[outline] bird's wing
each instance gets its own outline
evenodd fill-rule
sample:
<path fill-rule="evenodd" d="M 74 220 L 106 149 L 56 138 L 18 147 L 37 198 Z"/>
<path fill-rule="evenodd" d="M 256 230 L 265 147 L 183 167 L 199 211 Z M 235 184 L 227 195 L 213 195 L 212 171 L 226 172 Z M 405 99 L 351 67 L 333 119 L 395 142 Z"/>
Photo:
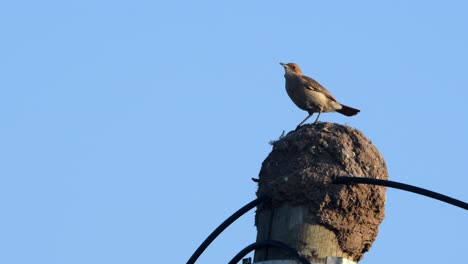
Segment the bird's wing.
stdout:
<path fill-rule="evenodd" d="M 304 86 L 308 89 L 314 91 L 319 92 L 323 94 L 328 98 L 331 100 L 336 102 L 336 100 L 331 93 L 316 81 L 313 79 L 309 77 L 303 75 L 302 77 L 304 82 Z"/>

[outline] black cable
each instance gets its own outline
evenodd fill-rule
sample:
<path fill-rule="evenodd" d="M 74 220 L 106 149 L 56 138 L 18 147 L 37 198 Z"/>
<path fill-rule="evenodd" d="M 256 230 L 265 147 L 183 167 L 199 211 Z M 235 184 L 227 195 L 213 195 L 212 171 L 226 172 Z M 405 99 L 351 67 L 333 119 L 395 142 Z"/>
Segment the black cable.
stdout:
<path fill-rule="evenodd" d="M 383 180 L 370 178 L 354 177 L 348 177 L 345 176 L 341 177 L 336 177 L 333 181 L 334 184 L 349 184 L 356 183 L 376 185 L 384 186 L 394 188 L 411 192 L 415 193 L 435 199 L 439 200 L 458 207 L 468 210 L 468 203 L 453 198 L 442 194 L 425 189 L 411 185 L 406 184 L 393 181 Z"/>
<path fill-rule="evenodd" d="M 203 242 L 192 255 L 186 264 L 194 264 L 199 257 L 206 249 L 216 237 L 241 216 L 259 204 L 265 201 L 268 197 L 267 195 L 263 195 L 252 201 L 241 208 L 233 214 L 217 227 Z"/>
<path fill-rule="evenodd" d="M 354 177 L 348 177 L 344 176 L 342 177 L 336 177 L 333 181 L 334 184 L 349 184 L 358 183 L 376 185 L 384 186 L 412 192 L 448 203 L 449 204 L 468 210 L 468 203 L 425 189 L 410 185 L 397 182 L 370 178 Z M 252 201 L 237 211 L 228 218 L 211 233 L 195 251 L 187 262 L 187 264 L 194 264 L 199 257 L 206 249 L 216 237 L 241 216 L 267 199 L 267 194 Z M 254 243 L 248 247 L 255 246 Z"/>
<path fill-rule="evenodd" d="M 264 241 L 256 242 L 249 245 L 243 249 L 231 259 L 232 260 L 227 263 L 230 264 L 235 264 L 237 263 L 250 252 L 257 249 L 270 246 L 279 248 L 283 250 L 303 264 L 311 264 L 306 258 L 302 256 L 293 248 L 282 242 L 273 240 L 266 240 Z"/>

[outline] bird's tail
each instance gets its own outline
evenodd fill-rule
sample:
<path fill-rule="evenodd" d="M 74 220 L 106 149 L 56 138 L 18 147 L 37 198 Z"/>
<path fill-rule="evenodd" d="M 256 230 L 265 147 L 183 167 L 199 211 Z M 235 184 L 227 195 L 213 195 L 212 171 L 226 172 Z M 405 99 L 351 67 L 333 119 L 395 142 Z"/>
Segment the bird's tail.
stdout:
<path fill-rule="evenodd" d="M 360 110 L 354 108 L 341 104 L 342 108 L 338 110 L 335 111 L 339 113 L 340 113 L 347 116 L 353 116 L 360 112 Z"/>

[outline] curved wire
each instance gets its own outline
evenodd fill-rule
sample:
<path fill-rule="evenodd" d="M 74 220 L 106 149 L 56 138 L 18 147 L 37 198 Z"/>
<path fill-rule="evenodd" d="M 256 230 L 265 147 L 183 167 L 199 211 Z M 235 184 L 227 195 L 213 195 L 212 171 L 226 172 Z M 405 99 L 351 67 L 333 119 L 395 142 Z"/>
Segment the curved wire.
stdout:
<path fill-rule="evenodd" d="M 341 176 L 343 177 L 336 177 L 333 181 L 334 184 L 346 184 L 346 185 L 355 183 L 362 184 L 367 184 L 384 186 L 412 192 L 438 200 L 442 201 L 455 206 L 468 210 L 468 203 L 453 198 L 445 195 L 415 186 L 397 182 L 370 178 Z M 197 249 L 192 255 L 187 262 L 187 264 L 194 264 L 199 257 L 206 249 L 216 237 L 241 216 L 264 201 L 268 199 L 268 195 L 263 195 L 252 201 L 241 208 L 229 217 L 210 234 Z M 249 246 L 253 246 L 255 243 Z"/>
<path fill-rule="evenodd" d="M 355 183 L 377 185 L 389 187 L 407 191 L 415 193 L 435 199 L 464 209 L 468 211 L 468 203 L 453 198 L 445 195 L 415 186 L 393 181 L 383 180 L 371 178 L 351 177 L 344 176 L 342 177 L 336 177 L 333 181 L 334 184 L 346 184 L 346 185 Z"/>
<path fill-rule="evenodd" d="M 186 264 L 194 264 L 199 257 L 206 249 L 216 237 L 241 216 L 259 204 L 265 201 L 268 197 L 267 195 L 263 195 L 250 202 L 241 208 L 233 214 L 217 227 L 203 242 L 192 255 Z"/>
<path fill-rule="evenodd" d="M 243 249 L 231 259 L 228 263 L 229 264 L 235 264 L 239 262 L 245 256 L 252 251 L 260 248 L 272 246 L 275 247 L 282 249 L 288 253 L 293 257 L 303 264 L 311 264 L 306 258 L 302 256 L 293 248 L 282 242 L 273 240 L 266 240 L 264 241 L 256 242 L 249 245 Z"/>

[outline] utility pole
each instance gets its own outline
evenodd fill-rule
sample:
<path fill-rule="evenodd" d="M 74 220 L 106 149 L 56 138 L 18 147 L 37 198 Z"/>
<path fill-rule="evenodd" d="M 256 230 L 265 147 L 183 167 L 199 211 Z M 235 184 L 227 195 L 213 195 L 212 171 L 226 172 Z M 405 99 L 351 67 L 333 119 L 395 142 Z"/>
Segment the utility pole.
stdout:
<path fill-rule="evenodd" d="M 324 122 L 313 125 L 303 126 L 273 143 L 273 149 L 263 163 L 259 176 L 259 184 L 257 196 L 268 194 L 271 198 L 270 202 L 259 205 L 256 212 L 257 241 L 273 240 L 282 242 L 293 248 L 313 264 L 357 263 L 370 248 L 378 233 L 378 227 L 384 218 L 385 187 L 369 185 L 336 185 L 331 183 L 335 177 L 345 176 L 364 177 L 388 180 L 388 176 L 385 161 L 375 146 L 357 129 L 337 124 Z M 254 264 L 290 264 L 297 263 L 286 252 L 274 247 L 266 247 L 255 251 Z"/>

